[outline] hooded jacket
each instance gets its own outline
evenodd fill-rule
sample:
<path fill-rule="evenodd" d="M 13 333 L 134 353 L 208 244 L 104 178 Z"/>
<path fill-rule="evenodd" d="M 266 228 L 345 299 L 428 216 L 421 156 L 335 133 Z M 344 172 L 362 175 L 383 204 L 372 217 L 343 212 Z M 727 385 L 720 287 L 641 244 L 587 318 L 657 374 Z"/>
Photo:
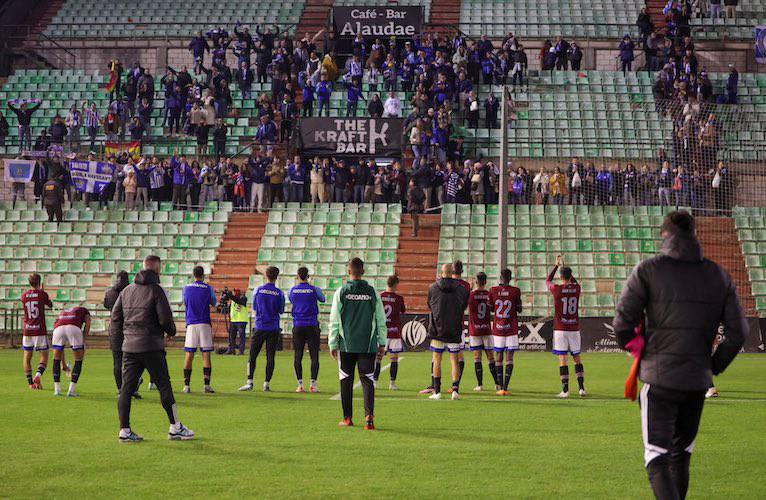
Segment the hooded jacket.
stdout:
<path fill-rule="evenodd" d="M 175 336 L 176 330 L 171 308 L 166 293 L 160 285 L 160 279 L 158 274 L 150 270 L 142 270 L 136 276 L 133 284 L 128 285 L 120 294 L 112 310 L 110 328 L 110 336 L 117 338 L 124 336 L 122 351 L 129 353 L 139 353 L 164 350 L 165 346 L 164 335 Z"/>
<path fill-rule="evenodd" d="M 712 386 L 712 375 L 721 373 L 731 363 L 743 344 L 748 328 L 734 285 L 728 274 L 715 263 L 703 257 L 702 249 L 695 235 L 676 233 L 670 235 L 664 240 L 660 255 L 640 263 L 628 278 L 617 306 L 613 326 L 619 344 L 623 349 L 635 337 L 634 329 L 645 316 L 645 347 L 640 366 L 639 378 L 646 383 L 660 387 L 682 391 L 704 391 Z M 713 342 L 718 332 L 719 324 L 723 325 L 725 338 L 713 354 Z"/>
<path fill-rule="evenodd" d="M 428 293 L 428 306 L 430 311 L 428 332 L 429 338 L 447 343 L 459 343 L 462 337 L 464 313 L 468 303 L 468 293 L 465 287 L 461 285 L 459 281 L 451 278 L 440 278 L 430 286 Z"/>
<path fill-rule="evenodd" d="M 104 307 L 108 310 L 111 311 L 118 299 L 120 294 L 128 285 L 129 281 L 127 273 L 118 275 L 118 280 L 112 287 L 106 290 L 103 302 Z M 109 338 L 110 342 L 110 349 L 114 351 L 122 351 L 123 335 L 116 336 L 110 334 Z"/>

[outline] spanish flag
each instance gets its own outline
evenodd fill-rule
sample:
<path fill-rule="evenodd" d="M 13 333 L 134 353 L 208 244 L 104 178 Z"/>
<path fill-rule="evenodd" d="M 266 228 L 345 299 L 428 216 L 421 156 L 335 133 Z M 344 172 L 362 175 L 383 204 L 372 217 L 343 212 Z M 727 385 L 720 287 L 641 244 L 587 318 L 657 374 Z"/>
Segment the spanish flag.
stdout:
<path fill-rule="evenodd" d="M 106 141 L 105 150 L 107 156 L 113 155 L 117 156 L 126 151 L 134 160 L 138 160 L 140 157 L 141 149 L 141 145 L 140 141 L 126 142 L 118 142 Z"/>
<path fill-rule="evenodd" d="M 116 70 L 115 72 L 116 61 L 112 60 L 110 64 L 110 78 L 108 83 L 103 89 L 105 92 L 110 93 L 117 87 L 118 83 L 118 76 Z"/>

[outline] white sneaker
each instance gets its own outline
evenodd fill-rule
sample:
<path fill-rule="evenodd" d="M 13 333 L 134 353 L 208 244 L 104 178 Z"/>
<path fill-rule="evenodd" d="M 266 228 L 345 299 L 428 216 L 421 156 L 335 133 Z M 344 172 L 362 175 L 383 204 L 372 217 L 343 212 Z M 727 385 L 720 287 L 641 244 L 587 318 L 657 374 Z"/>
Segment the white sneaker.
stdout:
<path fill-rule="evenodd" d="M 475 387 L 474 386 L 473 391 L 478 392 L 484 391 L 483 390 L 483 386 L 479 385 Z"/>
<path fill-rule="evenodd" d="M 77 393 L 73 391 L 69 391 L 67 394 L 67 397 L 79 397 L 79 393 Z"/>
<path fill-rule="evenodd" d="M 398 391 L 398 387 L 394 381 L 391 381 L 389 385 L 389 390 L 394 391 Z"/>
<path fill-rule="evenodd" d="M 269 382 L 264 382 L 263 387 L 263 392 L 271 392 L 271 391 L 270 387 Z"/>
<path fill-rule="evenodd" d="M 119 437 L 119 442 L 124 443 L 137 443 L 143 441 L 143 437 L 135 433 L 132 430 L 124 435 L 121 430 Z"/>
<path fill-rule="evenodd" d="M 454 391 L 451 396 L 451 399 L 454 400 L 458 400 L 459 398 L 459 393 L 456 391 Z"/>
<path fill-rule="evenodd" d="M 179 422 L 177 428 L 171 424 L 168 434 L 169 440 L 189 440 L 195 438 L 195 433 L 191 430 Z"/>
<path fill-rule="evenodd" d="M 579 389 L 579 394 L 581 397 L 585 397 L 587 394 L 585 389 Z"/>
<path fill-rule="evenodd" d="M 61 396 L 62 394 L 63 393 L 59 390 L 55 390 L 53 394 L 55 396 Z M 119 394 L 118 395 L 119 397 Z"/>
<path fill-rule="evenodd" d="M 710 387 L 712 388 L 709 388 L 705 395 L 705 398 L 717 398 L 719 395 L 717 389 L 714 387 Z"/>
<path fill-rule="evenodd" d="M 567 392 L 563 391 L 559 393 L 557 397 L 562 399 L 570 397 L 569 396 L 569 392 Z"/>
<path fill-rule="evenodd" d="M 441 393 L 435 393 L 431 395 L 430 394 L 429 399 L 436 400 L 440 400 L 441 398 Z"/>
<path fill-rule="evenodd" d="M 215 392 L 215 390 L 209 385 L 208 385 L 204 387 L 204 393 L 209 394 L 214 394 Z"/>
<path fill-rule="evenodd" d="M 191 393 L 190 386 L 186 385 L 185 385 L 182 390 L 183 393 L 187 394 Z"/>
<path fill-rule="evenodd" d="M 253 384 L 252 384 L 249 383 L 242 386 L 237 390 L 241 391 L 252 391 L 253 389 Z"/>

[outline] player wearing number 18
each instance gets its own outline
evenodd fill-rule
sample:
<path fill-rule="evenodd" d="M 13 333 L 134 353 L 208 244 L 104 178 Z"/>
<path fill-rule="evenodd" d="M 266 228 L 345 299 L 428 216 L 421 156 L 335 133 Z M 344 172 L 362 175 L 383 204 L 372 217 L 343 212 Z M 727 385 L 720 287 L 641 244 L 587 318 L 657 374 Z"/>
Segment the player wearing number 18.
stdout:
<path fill-rule="evenodd" d="M 559 357 L 560 374 L 562 390 L 557 397 L 566 399 L 569 395 L 569 369 L 566 356 L 571 353 L 574 360 L 580 396 L 586 396 L 584 385 L 584 368 L 581 360 L 580 349 L 581 342 L 578 310 L 581 287 L 573 276 L 571 268 L 563 266 L 563 258 L 559 255 L 556 260 L 556 264 L 546 280 L 546 285 L 554 297 L 554 320 L 553 353 Z M 561 267 L 559 284 L 553 283 L 557 270 Z"/>
<path fill-rule="evenodd" d="M 512 273 L 509 269 L 503 269 L 500 274 L 501 284 L 490 288 L 489 299 L 494 311 L 494 320 L 492 326 L 492 333 L 493 349 L 496 354 L 497 383 L 500 387 L 496 394 L 503 396 L 509 395 L 508 388 L 514 365 L 514 352 L 519 349 L 518 328 L 518 315 L 523 309 L 520 289 L 511 285 Z"/>

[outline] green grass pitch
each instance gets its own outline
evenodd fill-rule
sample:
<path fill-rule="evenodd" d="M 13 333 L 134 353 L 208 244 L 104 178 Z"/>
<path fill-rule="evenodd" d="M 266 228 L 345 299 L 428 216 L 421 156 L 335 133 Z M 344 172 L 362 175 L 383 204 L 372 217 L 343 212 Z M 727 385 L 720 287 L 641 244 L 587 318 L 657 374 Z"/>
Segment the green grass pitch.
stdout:
<path fill-rule="evenodd" d="M 0 365 L 0 498 L 81 497 L 218 497 L 431 498 L 451 496 L 496 497 L 649 498 L 651 494 L 644 470 L 638 406 L 620 397 L 630 359 L 620 354 L 584 355 L 588 398 L 555 399 L 560 388 L 555 357 L 542 353 L 519 353 L 508 399 L 496 397 L 493 392 L 473 393 L 475 379 L 472 360 L 468 354 L 461 401 L 430 401 L 416 393 L 428 379 L 429 354 L 405 353 L 400 365 L 399 392 L 388 392 L 388 372 L 382 373 L 376 408 L 378 432 L 363 431 L 361 391 L 355 402 L 357 428 L 339 430 L 340 402 L 331 399 L 338 391 L 337 369 L 326 352 L 321 353 L 320 394 L 295 394 L 291 352 L 279 353 L 271 394 L 259 392 L 265 361 L 260 357 L 256 375 L 256 392 L 240 393 L 235 390 L 244 382 L 246 356 L 214 356 L 213 385 L 218 394 L 202 395 L 200 360 L 196 361 L 191 395 L 179 394 L 183 352 L 170 350 L 168 358 L 182 421 L 197 432 L 198 438 L 190 442 L 167 441 L 167 422 L 156 393 L 143 390 L 144 400 L 134 403 L 132 427 L 146 439 L 138 445 L 120 444 L 110 352 L 96 349 L 87 353 L 77 399 L 53 397 L 50 369 L 44 376 L 44 391 L 32 392 L 26 387 L 19 350 L 1 350 Z M 766 357 L 742 354 L 718 382 L 722 398 L 707 402 L 692 464 L 691 498 L 756 498 L 766 496 L 763 473 L 766 460 L 766 434 L 762 428 L 766 411 Z M 308 370 L 308 355 L 304 356 L 304 371 Z"/>

